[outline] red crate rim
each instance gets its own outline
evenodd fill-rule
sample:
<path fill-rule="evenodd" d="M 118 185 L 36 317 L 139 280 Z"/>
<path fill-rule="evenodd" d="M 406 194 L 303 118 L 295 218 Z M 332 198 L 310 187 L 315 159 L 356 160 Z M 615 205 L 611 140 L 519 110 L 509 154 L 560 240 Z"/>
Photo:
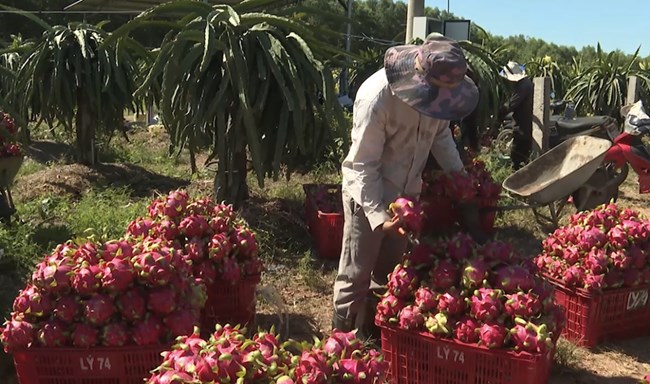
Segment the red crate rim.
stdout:
<path fill-rule="evenodd" d="M 650 289 L 650 284 L 641 284 L 636 286 L 630 287 L 623 287 L 608 289 L 600 291 L 589 291 L 583 288 L 578 287 L 570 288 L 566 287 L 563 281 L 547 274 L 542 272 L 541 275 L 552 284 L 558 288 L 565 291 L 569 292 L 574 293 L 584 298 L 589 299 L 601 297 L 608 294 L 617 294 L 629 292 L 633 292 L 639 290 Z"/>
<path fill-rule="evenodd" d="M 545 354 L 534 354 L 526 352 L 506 349 L 492 349 L 476 344 L 465 343 L 455 339 L 450 339 L 435 337 L 429 333 L 425 332 L 421 332 L 409 331 L 376 323 L 377 326 L 383 330 L 399 333 L 406 333 L 419 336 L 426 339 L 451 345 L 457 345 L 482 351 L 486 351 L 498 355 L 503 356 L 514 357 L 520 359 L 524 359 L 533 361 L 537 361 L 552 353 L 551 349 Z"/>
<path fill-rule="evenodd" d="M 131 345 L 119 347 L 112 347 L 98 346 L 90 348 L 60 347 L 42 347 L 40 346 L 16 349 L 10 353 L 12 354 L 26 354 L 59 353 L 85 353 L 89 352 L 96 353 L 126 353 L 149 352 L 156 350 L 165 351 L 171 349 L 174 343 L 169 344 L 143 345 L 141 346 Z"/>

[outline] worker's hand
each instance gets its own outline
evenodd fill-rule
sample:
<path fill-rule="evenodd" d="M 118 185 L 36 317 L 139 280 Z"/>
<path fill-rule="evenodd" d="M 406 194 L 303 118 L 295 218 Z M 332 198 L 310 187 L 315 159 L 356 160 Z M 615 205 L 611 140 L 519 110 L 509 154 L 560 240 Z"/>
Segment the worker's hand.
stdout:
<path fill-rule="evenodd" d="M 385 233 L 390 235 L 401 236 L 406 235 L 403 227 L 403 223 L 399 217 L 399 216 L 395 215 L 392 219 L 383 223 L 382 229 Z"/>

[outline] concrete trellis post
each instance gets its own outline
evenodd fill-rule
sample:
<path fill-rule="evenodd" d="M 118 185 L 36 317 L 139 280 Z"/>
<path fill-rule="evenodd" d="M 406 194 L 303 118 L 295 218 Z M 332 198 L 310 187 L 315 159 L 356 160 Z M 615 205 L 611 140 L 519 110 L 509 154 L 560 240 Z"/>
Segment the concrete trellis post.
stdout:
<path fill-rule="evenodd" d="M 538 77 L 533 79 L 534 83 L 533 106 L 533 148 L 538 151 L 539 155 L 545 153 L 549 148 L 549 140 L 550 128 L 549 124 L 550 118 L 550 89 L 551 87 L 550 78 L 546 77 Z"/>

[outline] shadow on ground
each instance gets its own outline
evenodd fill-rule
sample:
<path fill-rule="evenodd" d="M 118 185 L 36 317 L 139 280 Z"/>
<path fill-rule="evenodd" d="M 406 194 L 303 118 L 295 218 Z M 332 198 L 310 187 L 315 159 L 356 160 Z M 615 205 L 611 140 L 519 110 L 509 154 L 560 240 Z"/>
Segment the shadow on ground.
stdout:
<path fill-rule="evenodd" d="M 638 384 L 640 378 L 622 376 L 608 377 L 602 376 L 586 370 L 566 368 L 564 367 L 553 372 L 548 384 Z"/>
<path fill-rule="evenodd" d="M 597 349 L 596 353 L 610 352 L 610 351 L 622 353 L 623 354 L 634 358 L 641 363 L 650 364 L 650 336 L 615 342 L 607 343 Z"/>
<path fill-rule="evenodd" d="M 39 163 L 44 164 L 51 162 L 66 161 L 73 161 L 75 148 L 68 144 L 54 141 L 43 140 L 41 141 L 32 141 L 28 149 L 27 154 L 30 158 Z"/>

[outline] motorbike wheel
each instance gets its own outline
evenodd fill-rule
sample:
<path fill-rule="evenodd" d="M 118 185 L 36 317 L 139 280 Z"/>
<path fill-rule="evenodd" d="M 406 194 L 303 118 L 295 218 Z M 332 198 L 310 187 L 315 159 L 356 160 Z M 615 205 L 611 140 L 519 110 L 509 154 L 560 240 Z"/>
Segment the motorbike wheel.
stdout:
<path fill-rule="evenodd" d="M 629 168 L 626 163 L 619 171 L 611 164 L 607 164 L 600 167 L 585 184 L 586 185 L 575 191 L 572 195 L 574 205 L 578 211 L 589 210 L 618 199 L 620 185 L 625 181 L 629 172 Z M 601 186 L 599 189 L 592 186 Z"/>
<path fill-rule="evenodd" d="M 511 156 L 511 150 L 513 142 L 514 130 L 510 128 L 504 128 L 498 135 L 494 142 L 494 149 L 497 155 L 501 159 L 506 160 L 510 160 Z"/>

